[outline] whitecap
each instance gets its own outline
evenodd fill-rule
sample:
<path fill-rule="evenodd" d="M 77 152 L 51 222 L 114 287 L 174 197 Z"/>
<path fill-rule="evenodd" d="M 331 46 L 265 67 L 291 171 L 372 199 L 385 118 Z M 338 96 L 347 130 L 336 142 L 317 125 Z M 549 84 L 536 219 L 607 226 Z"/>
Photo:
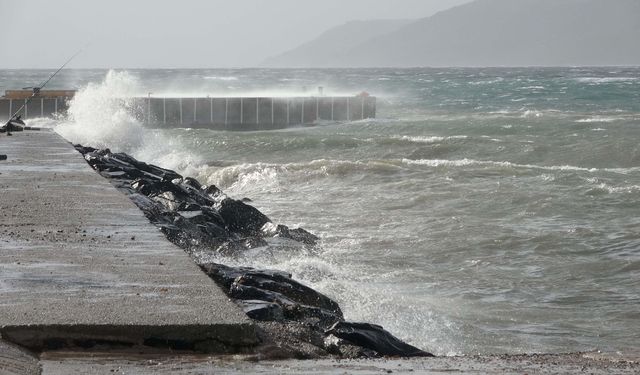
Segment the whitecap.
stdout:
<path fill-rule="evenodd" d="M 423 143 L 428 144 L 439 143 L 447 140 L 466 139 L 469 137 L 465 135 L 456 135 L 454 136 L 450 136 L 446 137 L 440 136 L 410 136 L 394 137 L 395 139 L 399 139 L 404 141 L 408 141 L 416 143 Z"/>
<path fill-rule="evenodd" d="M 523 118 L 539 118 L 543 116 L 543 113 L 538 111 L 532 110 L 527 110 L 520 116 Z"/>
<path fill-rule="evenodd" d="M 468 83 L 471 85 L 489 85 L 502 82 L 504 81 L 504 78 L 502 77 L 498 77 L 494 79 L 476 81 Z"/>
<path fill-rule="evenodd" d="M 580 83 L 601 84 L 611 83 L 624 82 L 631 82 L 639 80 L 637 77 L 580 77 L 575 79 Z"/>
<path fill-rule="evenodd" d="M 207 80 L 226 81 L 238 81 L 239 79 L 238 77 L 234 76 L 206 76 L 203 78 Z"/>
<path fill-rule="evenodd" d="M 640 167 L 626 168 L 590 168 L 567 165 L 555 165 L 549 166 L 526 164 L 520 164 L 504 161 L 486 161 L 470 159 L 444 160 L 446 159 L 421 159 L 415 160 L 404 158 L 401 162 L 408 165 L 420 165 L 434 167 L 453 167 L 476 166 L 487 167 L 510 168 L 532 169 L 550 171 L 574 171 L 594 173 L 601 171 L 623 174 L 640 171 Z"/>
<path fill-rule="evenodd" d="M 581 119 L 576 120 L 577 123 L 608 123 L 618 121 L 622 121 L 625 119 L 622 117 L 615 117 L 599 116 L 596 116 L 592 117 Z"/>

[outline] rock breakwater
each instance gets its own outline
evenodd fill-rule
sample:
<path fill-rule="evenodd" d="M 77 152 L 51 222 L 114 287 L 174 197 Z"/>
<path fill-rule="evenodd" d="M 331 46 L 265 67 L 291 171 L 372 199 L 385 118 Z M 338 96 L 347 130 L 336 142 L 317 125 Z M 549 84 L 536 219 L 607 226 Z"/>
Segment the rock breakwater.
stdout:
<path fill-rule="evenodd" d="M 285 238 L 309 246 L 315 245 L 320 238 L 301 228 L 292 228 L 274 223 L 259 210 L 243 201 L 230 198 L 214 185 L 204 186 L 194 179 L 182 176 L 174 171 L 141 162 L 126 154 L 76 145 L 77 149 L 94 169 L 129 197 L 144 213 L 151 222 L 158 226 L 168 239 L 191 255 L 201 249 L 226 254 L 230 254 L 266 245 L 269 238 Z M 346 322 L 339 305 L 330 298 L 294 280 L 291 274 L 276 270 L 262 270 L 246 267 L 231 267 L 215 263 L 199 263 L 200 267 L 253 319 L 261 330 L 262 344 L 257 352 L 272 357 L 316 358 L 327 356 L 346 358 L 392 356 L 433 356 L 428 353 L 403 342 L 379 326 L 375 324 Z"/>

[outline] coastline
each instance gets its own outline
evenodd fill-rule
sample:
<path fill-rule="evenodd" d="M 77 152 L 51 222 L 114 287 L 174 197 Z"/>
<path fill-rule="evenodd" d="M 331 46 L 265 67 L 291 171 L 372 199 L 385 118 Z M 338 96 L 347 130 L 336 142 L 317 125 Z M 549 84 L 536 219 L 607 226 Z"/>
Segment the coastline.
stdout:
<path fill-rule="evenodd" d="M 597 374 L 612 373 L 637 373 L 640 369 L 639 356 L 622 356 L 597 353 L 506 355 L 457 357 L 440 357 L 425 359 L 362 359 L 358 360 L 314 359 L 304 361 L 287 359 L 273 360 L 279 358 L 288 358 L 280 353 L 268 352 L 254 354 L 224 355 L 213 356 L 173 351 L 154 350 L 140 354 L 137 347 L 134 351 L 120 352 L 109 347 L 83 351 L 45 350 L 37 355 L 4 343 L 0 339 L 0 369 L 9 374 L 34 374 L 111 373 L 118 371 L 125 373 L 212 373 L 223 372 L 228 373 L 263 372 L 296 373 L 307 372 L 332 374 L 340 372 L 365 373 L 393 372 L 398 373 L 437 373 L 441 372 L 480 373 L 496 372 L 503 373 L 575 373 L 588 372 Z"/>

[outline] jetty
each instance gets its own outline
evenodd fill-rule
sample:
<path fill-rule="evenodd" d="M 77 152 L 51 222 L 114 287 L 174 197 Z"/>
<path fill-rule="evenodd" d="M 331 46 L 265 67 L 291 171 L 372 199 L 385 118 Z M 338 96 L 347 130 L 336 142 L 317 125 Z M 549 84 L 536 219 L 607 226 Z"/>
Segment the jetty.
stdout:
<path fill-rule="evenodd" d="M 119 98 L 124 106 L 129 109 L 136 118 L 150 128 L 201 128 L 217 130 L 266 130 L 300 126 L 308 126 L 323 122 L 347 122 L 376 118 L 376 97 L 364 92 L 353 96 L 306 96 L 284 97 L 171 97 L 155 96 Z M 25 90 L 8 90 L 0 100 L 0 119 L 7 119 L 24 104 L 24 108 L 18 114 L 24 119 L 55 116 L 67 112 L 69 101 L 76 93 L 72 90 L 43 90 L 35 97 L 29 100 L 33 91 Z"/>
<path fill-rule="evenodd" d="M 254 325 L 211 279 L 202 272 L 183 250 L 168 241 L 158 228 L 149 221 L 132 201 L 91 168 L 73 146 L 53 131 L 23 131 L 11 137 L 2 137 L 0 152 L 8 157 L 0 163 L 0 267 L 2 275 L 0 282 L 0 333 L 3 340 L 37 351 L 74 347 L 86 348 L 95 346 L 118 347 L 136 346 L 178 348 L 209 352 L 226 352 L 229 347 L 240 348 L 255 345 L 257 341 Z"/>

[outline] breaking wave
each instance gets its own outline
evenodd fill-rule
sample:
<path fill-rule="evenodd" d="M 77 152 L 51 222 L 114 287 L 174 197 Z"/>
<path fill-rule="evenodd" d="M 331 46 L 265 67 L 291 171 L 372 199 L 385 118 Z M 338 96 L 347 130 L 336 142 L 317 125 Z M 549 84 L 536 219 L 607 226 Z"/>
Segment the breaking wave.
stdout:
<path fill-rule="evenodd" d="M 282 178 L 294 179 L 298 182 L 308 181 L 331 176 L 339 177 L 360 173 L 393 174 L 403 169 L 402 165 L 399 160 L 386 160 L 352 161 L 319 159 L 308 162 L 279 164 L 271 163 L 245 163 L 223 167 L 203 167 L 199 169 L 199 177 L 203 179 L 209 184 L 236 191 L 247 191 L 255 188 L 262 190 L 268 189 L 280 191 L 282 187 L 280 183 Z"/>
<path fill-rule="evenodd" d="M 145 131 L 142 125 L 132 114 L 133 101 L 125 98 L 133 97 L 139 91 L 137 79 L 126 72 L 109 71 L 102 83 L 91 83 L 78 91 L 70 103 L 66 120 L 58 125 L 55 130 L 66 139 L 74 143 L 88 144 L 94 147 L 118 149 L 123 151 L 130 152 L 140 147 L 144 143 Z"/>
<path fill-rule="evenodd" d="M 146 128 L 134 115 L 134 102 L 131 98 L 138 96 L 143 92 L 138 78 L 128 72 L 109 70 L 102 82 L 91 83 L 79 90 L 70 102 L 67 117 L 55 125 L 55 131 L 71 142 L 99 148 L 109 148 L 117 152 L 127 152 L 140 159 L 160 165 L 166 168 L 178 170 L 182 173 L 196 173 L 200 162 L 197 151 L 183 146 L 180 141 L 161 132 Z"/>

